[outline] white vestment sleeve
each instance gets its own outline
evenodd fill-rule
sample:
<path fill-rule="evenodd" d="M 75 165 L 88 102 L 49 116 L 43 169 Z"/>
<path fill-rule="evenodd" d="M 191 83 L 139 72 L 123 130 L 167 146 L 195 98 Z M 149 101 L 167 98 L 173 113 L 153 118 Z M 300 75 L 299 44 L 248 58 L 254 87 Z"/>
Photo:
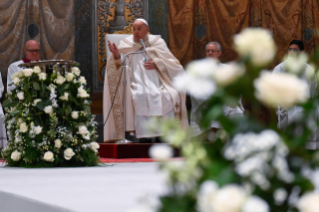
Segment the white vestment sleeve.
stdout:
<path fill-rule="evenodd" d="M 9 85 L 12 84 L 13 80 L 12 77 L 15 72 L 16 74 L 15 66 L 14 68 L 13 64 L 11 64 L 8 69 L 7 78 L 7 92 L 9 92 L 15 89 L 17 87 L 14 85 Z"/>

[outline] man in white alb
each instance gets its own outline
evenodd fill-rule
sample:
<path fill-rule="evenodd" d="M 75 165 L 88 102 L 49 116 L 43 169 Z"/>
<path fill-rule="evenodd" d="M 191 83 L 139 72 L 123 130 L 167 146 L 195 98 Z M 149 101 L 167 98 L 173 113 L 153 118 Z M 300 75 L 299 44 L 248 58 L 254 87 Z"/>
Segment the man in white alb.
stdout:
<path fill-rule="evenodd" d="M 23 63 L 28 63 L 32 61 L 38 61 L 40 57 L 40 46 L 38 42 L 34 40 L 29 40 L 25 45 L 24 52 L 26 56 L 24 59 L 18 61 L 11 64 L 8 69 L 7 78 L 7 92 L 11 91 L 11 90 L 15 89 L 15 85 L 11 85 L 12 83 L 12 76 L 13 74 L 18 72 L 23 69 L 18 66 Z"/>
<path fill-rule="evenodd" d="M 205 102 L 192 97 L 191 96 L 191 101 L 192 107 L 190 117 L 190 128 L 191 126 L 193 136 L 197 136 L 201 134 L 204 130 L 200 128 L 199 124 L 200 116 L 200 112 L 198 111 L 199 107 Z M 217 42 L 209 42 L 205 47 L 206 54 L 206 58 L 212 58 L 218 60 L 222 53 L 221 45 Z M 239 105 L 236 107 L 232 107 L 225 105 L 223 109 L 224 109 L 224 115 L 230 117 L 244 116 L 243 115 L 244 109 L 241 103 L 241 101 L 239 101 Z M 221 128 L 220 123 L 216 121 L 212 121 L 211 124 L 211 129 L 215 131 Z M 228 65 L 223 63 L 219 63 L 219 67 L 228 66 Z"/>
<path fill-rule="evenodd" d="M 141 38 L 144 42 L 146 47 L 146 54 L 136 54 L 128 56 L 126 63 L 127 78 L 126 97 L 126 131 L 131 133 L 138 138 L 148 138 L 160 136 L 158 133 L 150 132 L 145 125 L 147 121 L 154 117 L 167 117 L 180 119 L 183 126 L 187 127 L 188 123 L 185 102 L 185 94 L 178 92 L 172 85 L 172 80 L 175 76 L 184 71 L 182 66 L 169 50 L 164 40 L 158 37 L 148 34 L 149 30 L 147 21 L 143 19 L 136 19 L 133 24 L 133 35 L 126 38 L 121 41 L 118 47 L 113 43 L 108 43 L 109 48 L 113 55 L 108 60 L 107 64 L 104 85 L 103 106 L 104 122 L 110 110 L 112 102 L 114 96 L 116 96 L 110 115 L 104 127 L 104 142 L 113 142 L 122 139 L 123 123 L 122 98 L 122 82 L 118 94 L 115 93 L 121 71 L 121 67 L 123 63 L 124 55 L 129 53 L 136 52 L 144 48 L 140 41 Z"/>

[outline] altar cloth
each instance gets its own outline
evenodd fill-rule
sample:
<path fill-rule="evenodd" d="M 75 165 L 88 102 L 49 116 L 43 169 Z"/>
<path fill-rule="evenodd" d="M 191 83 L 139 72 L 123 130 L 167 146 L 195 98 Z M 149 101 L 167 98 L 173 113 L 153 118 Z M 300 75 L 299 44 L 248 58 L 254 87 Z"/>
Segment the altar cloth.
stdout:
<path fill-rule="evenodd" d="M 149 163 L 121 163 L 110 166 L 81 168 L 42 168 L 35 169 L 15 168 L 0 166 L 0 212 L 67 212 L 71 211 L 82 212 L 125 212 L 137 205 L 141 197 L 150 196 L 156 197 L 164 193 L 167 189 L 164 182 L 164 175 L 159 172 L 158 167 L 158 163 L 153 162 Z"/>

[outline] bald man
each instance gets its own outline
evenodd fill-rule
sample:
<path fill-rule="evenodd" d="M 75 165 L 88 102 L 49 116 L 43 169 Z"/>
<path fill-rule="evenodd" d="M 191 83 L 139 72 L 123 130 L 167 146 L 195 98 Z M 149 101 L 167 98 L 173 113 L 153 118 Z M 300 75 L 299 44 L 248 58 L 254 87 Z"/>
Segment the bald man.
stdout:
<path fill-rule="evenodd" d="M 149 132 L 146 127 L 147 121 L 154 117 L 161 118 L 173 118 L 180 119 L 183 126 L 187 127 L 188 125 L 185 101 L 185 94 L 179 93 L 172 85 L 172 81 L 175 76 L 184 71 L 180 63 L 169 50 L 164 40 L 156 36 L 148 35 L 149 27 L 147 21 L 143 19 L 136 19 L 133 24 L 133 35 L 126 38 L 121 41 L 118 47 L 113 43 L 108 42 L 108 46 L 113 55 L 108 60 L 107 64 L 104 84 L 103 105 L 104 120 L 106 120 L 109 110 L 110 112 L 111 105 L 123 63 L 124 55 L 129 53 L 136 52 L 143 49 L 140 39 L 144 41 L 146 48 L 146 54 L 135 54 L 128 57 L 126 63 L 127 78 L 126 97 L 126 131 L 134 134 L 136 138 L 145 140 L 160 136 L 160 133 Z M 122 139 L 122 124 L 123 116 L 121 96 L 121 92 L 118 93 L 110 116 L 104 127 L 104 142 L 110 142 Z"/>
<path fill-rule="evenodd" d="M 16 88 L 14 87 L 16 86 L 10 84 L 12 84 L 12 75 L 17 72 L 18 72 L 23 69 L 18 66 L 23 63 L 28 63 L 32 61 L 38 61 L 40 57 L 40 46 L 38 42 L 34 40 L 29 40 L 25 45 L 24 52 L 26 56 L 25 58 L 19 61 L 13 63 L 9 66 L 7 76 L 7 90 L 8 92 Z"/>

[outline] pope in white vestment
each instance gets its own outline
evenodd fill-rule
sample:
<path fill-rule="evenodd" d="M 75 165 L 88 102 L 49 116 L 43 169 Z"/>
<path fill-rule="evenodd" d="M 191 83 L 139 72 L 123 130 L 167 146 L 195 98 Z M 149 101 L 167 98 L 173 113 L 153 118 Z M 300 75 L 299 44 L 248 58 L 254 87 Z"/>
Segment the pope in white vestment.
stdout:
<path fill-rule="evenodd" d="M 136 32 L 141 28 L 141 30 L 148 29 L 148 23 L 143 19 L 137 19 L 133 25 L 134 34 L 122 40 L 118 47 L 118 58 L 116 60 L 116 55 L 112 55 L 109 59 L 107 63 L 104 85 L 103 106 L 104 122 L 110 110 L 111 106 L 122 68 L 123 60 L 124 55 L 132 52 L 136 52 L 144 48 L 138 39 L 143 39 L 146 47 L 146 54 L 137 54 L 128 56 L 126 63 L 127 80 L 126 95 L 126 131 L 132 133 L 138 138 L 146 138 L 160 136 L 160 134 L 155 132 L 151 132 L 147 129 L 146 124 L 151 118 L 158 117 L 164 118 L 165 117 L 180 119 L 183 126 L 187 128 L 188 124 L 185 102 L 186 95 L 177 91 L 172 85 L 172 79 L 184 70 L 180 63 L 173 55 L 168 48 L 164 40 L 156 36 L 145 34 Z M 104 142 L 110 142 L 122 139 L 123 123 L 122 98 L 122 92 L 123 86 L 120 82 L 120 88 L 116 95 L 115 101 L 109 117 L 104 127 Z M 117 47 L 113 44 L 109 44 L 110 50 Z M 145 63 L 145 58 L 149 61 Z"/>

